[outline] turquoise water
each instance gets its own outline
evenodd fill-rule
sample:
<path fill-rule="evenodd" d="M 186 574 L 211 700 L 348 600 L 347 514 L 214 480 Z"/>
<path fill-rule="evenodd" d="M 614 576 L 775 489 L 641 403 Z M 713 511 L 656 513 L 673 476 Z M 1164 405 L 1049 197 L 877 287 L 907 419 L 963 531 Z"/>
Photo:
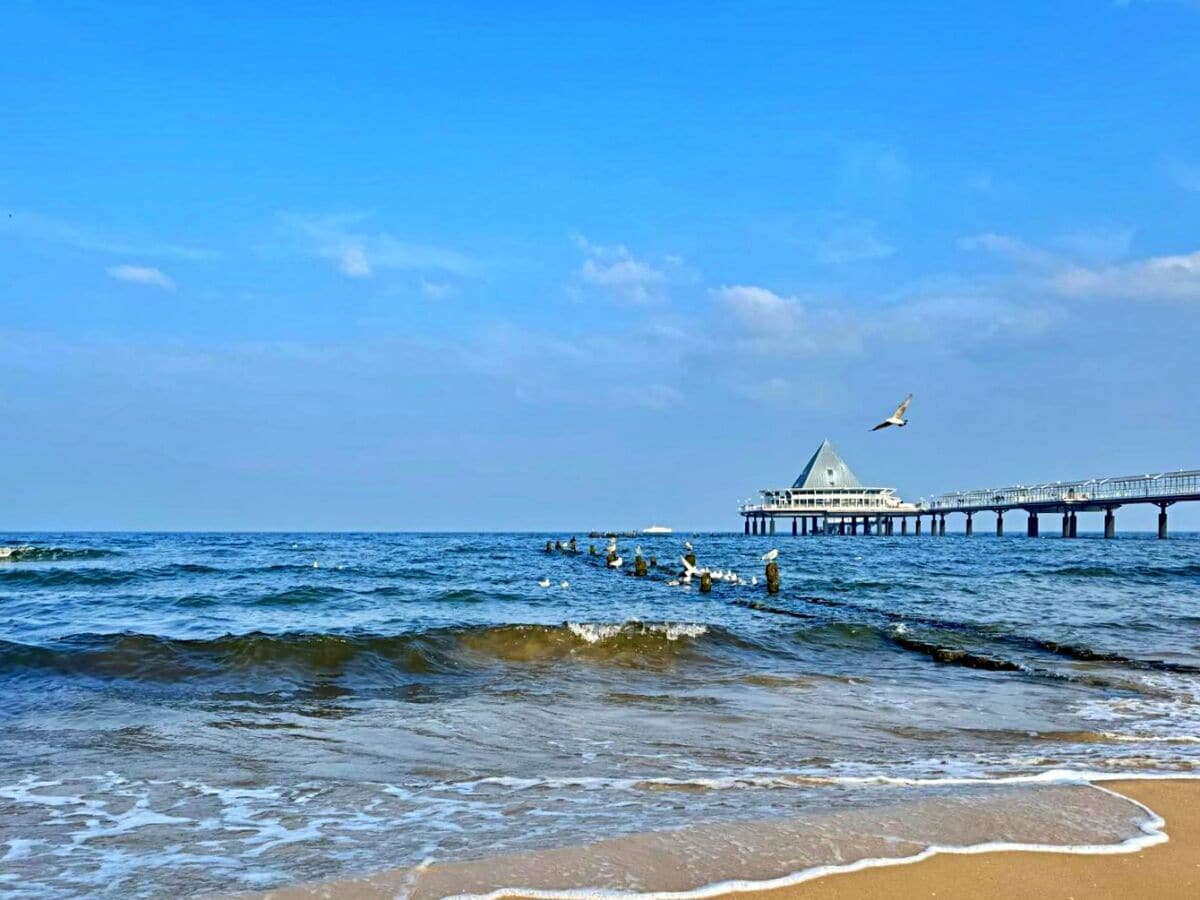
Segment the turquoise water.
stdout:
<path fill-rule="evenodd" d="M 26 896 L 193 894 L 270 886 L 420 863 L 575 844 L 594 837 L 890 802 L 923 779 L 965 776 L 990 779 L 1061 769 L 1113 772 L 1191 772 L 1200 756 L 1200 537 L 966 538 L 691 535 L 701 565 L 736 571 L 743 583 L 717 583 L 711 594 L 675 585 L 684 535 L 620 541 L 628 570 L 637 544 L 661 563 L 643 579 L 607 569 L 580 535 L 581 554 L 544 553 L 545 542 L 571 535 L 209 534 L 6 534 L 0 541 L 0 891 Z M 766 595 L 759 555 L 779 547 L 782 593 Z"/>

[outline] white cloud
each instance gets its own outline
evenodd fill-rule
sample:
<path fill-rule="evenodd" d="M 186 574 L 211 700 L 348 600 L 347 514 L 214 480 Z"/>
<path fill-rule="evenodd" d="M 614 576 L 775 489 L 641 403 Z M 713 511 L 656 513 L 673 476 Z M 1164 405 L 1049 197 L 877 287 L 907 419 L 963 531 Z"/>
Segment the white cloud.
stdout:
<path fill-rule="evenodd" d="M 783 297 L 765 288 L 745 285 L 734 285 L 713 289 L 710 293 L 720 306 L 731 315 L 734 321 L 746 331 L 757 334 L 774 335 L 791 332 L 795 327 L 801 314 L 800 302 L 795 298 Z"/>
<path fill-rule="evenodd" d="M 837 265 L 889 257 L 894 254 L 895 248 L 880 237 L 873 222 L 845 222 L 836 226 L 817 244 L 816 257 L 819 262 Z"/>
<path fill-rule="evenodd" d="M 1031 246 L 1016 238 L 994 234 L 985 234 L 962 239 L 959 243 L 964 249 L 982 249 L 1009 259 L 1025 270 L 1038 286 L 1066 297 L 1141 300 L 1200 300 L 1200 251 L 1184 254 L 1143 258 L 1122 263 L 1085 265 Z"/>
<path fill-rule="evenodd" d="M 29 212 L 17 211 L 0 219 L 0 231 L 21 238 L 43 242 L 61 244 L 88 251 L 127 256 L 158 257 L 191 261 L 214 258 L 218 254 L 208 249 L 151 240 L 140 240 L 99 232 L 51 217 Z"/>
<path fill-rule="evenodd" d="M 1069 266 L 1055 273 L 1051 281 L 1059 292 L 1068 296 L 1123 299 L 1172 300 L 1200 300 L 1200 250 L 1189 254 L 1154 257 L 1123 264 L 1092 268 Z"/>
<path fill-rule="evenodd" d="M 668 277 L 667 271 L 637 258 L 623 245 L 597 245 L 581 235 L 573 234 L 570 239 L 586 256 L 575 276 L 581 284 L 598 289 L 608 295 L 631 303 L 651 303 L 665 300 Z M 664 259 L 665 266 L 678 267 L 682 264 L 681 258 L 672 256 Z"/>
<path fill-rule="evenodd" d="M 468 256 L 453 250 L 403 240 L 384 232 L 367 232 L 357 227 L 366 217 L 361 214 L 343 214 L 321 217 L 285 214 L 280 218 L 304 239 L 314 256 L 333 262 L 341 273 L 351 278 L 370 278 L 380 270 L 445 271 L 460 275 L 470 275 L 478 272 L 479 264 Z"/>
<path fill-rule="evenodd" d="M 175 291 L 176 287 L 174 280 L 157 268 L 132 265 L 117 265 L 108 268 L 106 271 L 109 276 L 121 281 L 152 286 L 171 291 Z"/>

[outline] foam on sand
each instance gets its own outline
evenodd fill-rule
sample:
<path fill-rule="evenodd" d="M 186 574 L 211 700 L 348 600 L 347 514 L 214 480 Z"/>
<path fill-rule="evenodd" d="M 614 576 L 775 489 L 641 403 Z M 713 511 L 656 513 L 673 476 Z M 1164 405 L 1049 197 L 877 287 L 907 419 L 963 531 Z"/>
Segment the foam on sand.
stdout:
<path fill-rule="evenodd" d="M 271 897 L 351 896 L 462 897 L 483 898 L 522 897 L 603 900 L 636 894 L 669 900 L 690 900 L 729 893 L 782 888 L 828 875 L 884 866 L 916 863 L 941 853 L 974 854 L 1013 850 L 1096 855 L 1132 853 L 1167 841 L 1163 818 L 1139 802 L 1085 779 L 1082 773 L 1064 773 L 993 783 L 954 780 L 956 790 L 884 805 L 825 811 L 787 820 L 725 823 L 613 838 L 577 847 L 527 852 L 459 863 L 429 863 L 353 881 L 292 888 L 271 893 Z"/>

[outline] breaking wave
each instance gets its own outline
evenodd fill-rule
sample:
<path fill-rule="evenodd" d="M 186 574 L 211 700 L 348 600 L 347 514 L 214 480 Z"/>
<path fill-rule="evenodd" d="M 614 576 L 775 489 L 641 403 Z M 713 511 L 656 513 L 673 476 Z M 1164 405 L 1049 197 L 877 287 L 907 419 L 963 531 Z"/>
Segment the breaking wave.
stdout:
<path fill-rule="evenodd" d="M 43 671 L 107 679 L 164 680 L 257 671 L 285 676 L 328 675 L 358 671 L 386 681 L 388 676 L 467 673 L 494 665 L 580 660 L 586 662 L 630 666 L 659 666 L 695 652 L 701 638 L 715 638 L 717 642 L 738 643 L 731 635 L 711 626 L 688 623 L 566 623 L 562 625 L 517 625 L 442 628 L 407 634 L 253 633 L 204 639 L 170 638 L 137 633 L 75 635 L 38 646 L 0 640 L 0 674 Z"/>
<path fill-rule="evenodd" d="M 116 551 L 88 548 L 68 548 L 49 546 L 19 545 L 21 546 L 0 546 L 0 563 L 9 562 L 46 562 L 53 561 L 99 559 L 119 555 Z"/>

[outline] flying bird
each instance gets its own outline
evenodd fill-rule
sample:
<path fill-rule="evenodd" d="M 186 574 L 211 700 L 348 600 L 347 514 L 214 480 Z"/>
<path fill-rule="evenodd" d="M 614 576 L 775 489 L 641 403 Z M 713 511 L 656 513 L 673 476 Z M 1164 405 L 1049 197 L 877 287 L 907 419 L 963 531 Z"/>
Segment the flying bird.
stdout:
<path fill-rule="evenodd" d="M 891 416 L 874 427 L 871 431 L 876 431 L 894 425 L 898 427 L 904 427 L 907 423 L 905 416 L 906 411 L 912 400 L 912 394 L 909 394 L 899 405 Z"/>
<path fill-rule="evenodd" d="M 774 561 L 777 557 L 779 553 L 778 549 L 772 549 L 762 556 L 761 559 L 766 562 L 770 562 Z"/>

